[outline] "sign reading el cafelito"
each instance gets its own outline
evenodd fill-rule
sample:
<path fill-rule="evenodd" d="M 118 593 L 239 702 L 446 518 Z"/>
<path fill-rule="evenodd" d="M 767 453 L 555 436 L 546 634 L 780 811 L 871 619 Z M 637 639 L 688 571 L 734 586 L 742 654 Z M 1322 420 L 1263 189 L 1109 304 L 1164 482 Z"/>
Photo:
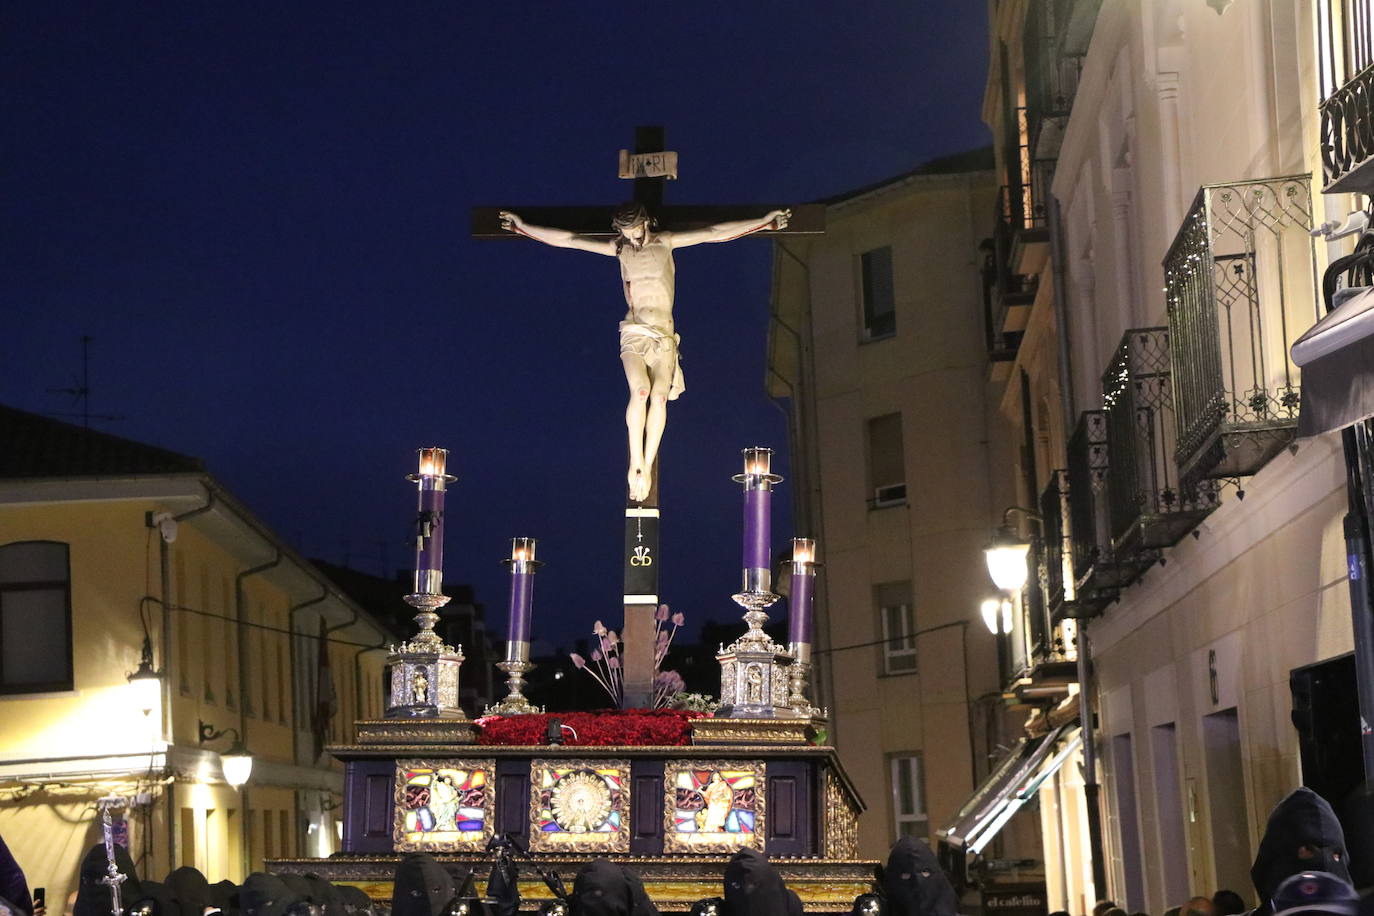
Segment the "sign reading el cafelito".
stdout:
<path fill-rule="evenodd" d="M 678 153 L 666 151 L 630 154 L 628 150 L 622 149 L 619 153 L 619 170 L 618 177 L 622 179 L 645 178 L 664 178 L 675 181 L 678 176 Z"/>

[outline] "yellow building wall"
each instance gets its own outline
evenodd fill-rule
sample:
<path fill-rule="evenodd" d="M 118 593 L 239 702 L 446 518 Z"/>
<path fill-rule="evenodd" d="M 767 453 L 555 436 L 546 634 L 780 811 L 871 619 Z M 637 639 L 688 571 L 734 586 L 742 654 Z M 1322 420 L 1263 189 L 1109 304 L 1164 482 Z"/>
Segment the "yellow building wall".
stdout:
<path fill-rule="evenodd" d="M 179 760 L 191 759 L 169 787 L 162 767 L 138 777 L 41 777 L 22 784 L 0 780 L 0 828 L 32 887 L 45 886 L 53 910 L 73 891 L 80 860 L 100 836 L 95 800 L 104 794 L 146 795 L 146 803 L 130 813 L 130 843 L 142 877 L 159 879 L 179 864 L 195 865 L 213 882 L 227 877 L 237 882 L 269 858 L 336 851 L 338 812 L 319 814 L 319 808 L 338 806 L 337 793 L 314 782 L 301 796 L 295 786 L 262 784 L 265 778 L 293 780 L 292 648 L 287 632 L 289 607 L 319 593 L 293 594 L 274 571 L 244 579 L 244 628 L 237 622 L 235 575 L 272 557 L 268 542 L 230 544 L 191 521 L 180 524 L 169 550 L 173 645 L 164 660 L 158 532 L 145 526 L 145 514 L 165 508 L 154 499 L 0 505 L 0 543 L 49 539 L 69 544 L 74 690 L 60 693 L 0 695 L 0 766 L 42 774 L 44 761 L 98 755 L 153 755 L 169 750 Z M 329 651 L 338 703 L 328 743 L 350 742 L 357 715 L 380 715 L 383 653 L 357 650 L 378 643 L 379 631 L 360 622 L 331 631 Z M 170 668 L 170 709 L 165 726 L 161 707 L 146 716 L 134 706 L 126 675 L 137 667 L 142 639 L 141 606 L 156 648 L 156 668 Z M 222 783 L 214 754 L 201 753 L 200 724 L 239 730 L 255 759 L 255 775 L 242 790 Z M 311 708 L 318 641 L 298 638 L 297 660 L 302 708 Z M 312 766 L 309 714 L 300 720 L 300 765 Z M 318 636 L 318 611 L 312 608 L 296 621 L 297 632 Z M 231 738 L 222 736 L 203 747 L 215 752 L 227 750 Z M 338 772 L 341 767 L 325 754 L 317 766 Z M 141 757 L 116 761 L 118 768 L 136 767 Z M 274 777 L 263 777 L 263 764 L 278 764 Z M 168 796 L 173 850 L 168 856 Z M 248 670 L 241 679 L 239 651 Z"/>

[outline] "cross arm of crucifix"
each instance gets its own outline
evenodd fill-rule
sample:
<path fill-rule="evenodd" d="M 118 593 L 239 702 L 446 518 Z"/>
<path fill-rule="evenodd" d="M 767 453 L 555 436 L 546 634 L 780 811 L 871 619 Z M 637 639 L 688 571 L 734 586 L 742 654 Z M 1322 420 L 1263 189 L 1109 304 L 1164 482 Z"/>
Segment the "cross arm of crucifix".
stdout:
<path fill-rule="evenodd" d="M 678 237 L 695 231 L 736 222 L 756 226 L 764 219 L 758 214 L 769 214 L 773 211 L 785 211 L 790 215 L 784 228 L 765 224 L 756 234 L 767 236 L 819 235 L 825 231 L 826 206 L 822 204 L 763 204 L 759 205 L 668 205 L 650 208 L 661 230 L 671 232 Z M 517 234 L 503 227 L 501 212 L 518 214 L 526 224 L 544 227 L 562 227 L 557 232 L 567 232 L 589 241 L 612 240 L 616 234 L 610 225 L 614 208 L 607 206 L 478 206 L 471 209 L 471 236 L 480 239 L 514 238 Z"/>

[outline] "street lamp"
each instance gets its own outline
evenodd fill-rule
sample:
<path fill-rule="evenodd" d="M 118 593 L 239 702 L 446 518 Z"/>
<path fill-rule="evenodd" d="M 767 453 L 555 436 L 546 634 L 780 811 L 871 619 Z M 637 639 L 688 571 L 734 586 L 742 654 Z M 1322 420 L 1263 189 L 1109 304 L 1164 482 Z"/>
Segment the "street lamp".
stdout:
<path fill-rule="evenodd" d="M 1020 537 L 1009 523 L 1010 513 L 1019 512 L 1038 523 L 1042 517 L 1030 510 L 1014 506 L 1004 510 L 1002 524 L 994 533 L 985 551 L 986 562 L 992 579 L 1000 590 L 1012 592 L 1019 591 L 1025 584 L 1028 576 L 1027 559 L 1030 543 Z"/>
<path fill-rule="evenodd" d="M 137 706 L 146 717 L 158 705 L 161 695 L 162 675 L 154 670 L 151 641 L 146 635 L 143 642 L 140 662 L 136 670 L 126 676 L 129 684 L 132 689 Z"/>
<path fill-rule="evenodd" d="M 982 602 L 980 608 L 982 618 L 990 633 L 994 635 L 1009 635 L 1012 629 L 1013 621 L 1013 605 L 1007 598 L 989 597 Z"/>
<path fill-rule="evenodd" d="M 244 744 L 238 730 L 232 727 L 219 730 L 199 719 L 198 724 L 199 744 L 203 745 L 208 741 L 216 740 L 232 733 L 230 749 L 220 755 L 222 771 L 226 782 L 231 786 L 237 788 L 243 785 L 248 781 L 253 765 L 253 758 Z"/>

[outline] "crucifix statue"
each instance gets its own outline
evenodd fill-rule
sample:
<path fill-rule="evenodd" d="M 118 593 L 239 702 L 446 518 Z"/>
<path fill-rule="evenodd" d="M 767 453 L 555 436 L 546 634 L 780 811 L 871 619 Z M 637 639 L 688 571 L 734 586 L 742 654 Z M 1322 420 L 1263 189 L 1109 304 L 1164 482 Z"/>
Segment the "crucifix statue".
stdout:
<path fill-rule="evenodd" d="M 569 248 L 617 258 L 628 312 L 619 325 L 620 356 L 630 393 L 626 414 L 629 461 L 627 483 L 630 500 L 642 504 L 650 495 L 655 462 L 666 422 L 666 403 L 677 398 L 685 388 L 679 353 L 680 336 L 674 331 L 675 266 L 672 251 L 704 243 L 730 241 L 766 229 L 785 230 L 791 211 L 777 208 L 758 218 L 725 222 L 698 229 L 674 232 L 658 229 L 644 204 L 636 201 L 620 206 L 610 223 L 617 233 L 614 239 L 602 239 L 563 229 L 532 225 L 512 211 L 501 211 L 502 227 L 550 246 Z"/>
<path fill-rule="evenodd" d="M 825 205 L 773 206 L 663 206 L 663 182 L 677 178 L 677 154 L 664 150 L 662 127 L 638 127 L 635 154 L 621 150 L 619 178 L 634 180 L 633 201 L 613 211 L 608 207 L 476 207 L 472 213 L 472 235 L 479 238 L 527 237 L 546 244 L 613 257 L 619 262 L 622 290 L 628 310 L 619 326 L 619 354 L 629 389 L 627 410 L 628 458 L 623 565 L 625 620 L 622 636 L 625 707 L 638 707 L 652 704 L 654 663 L 653 616 L 658 607 L 659 455 L 668 403 L 683 391 L 681 357 L 674 319 L 675 279 L 674 250 L 704 243 L 728 241 L 753 234 L 823 234 Z"/>

